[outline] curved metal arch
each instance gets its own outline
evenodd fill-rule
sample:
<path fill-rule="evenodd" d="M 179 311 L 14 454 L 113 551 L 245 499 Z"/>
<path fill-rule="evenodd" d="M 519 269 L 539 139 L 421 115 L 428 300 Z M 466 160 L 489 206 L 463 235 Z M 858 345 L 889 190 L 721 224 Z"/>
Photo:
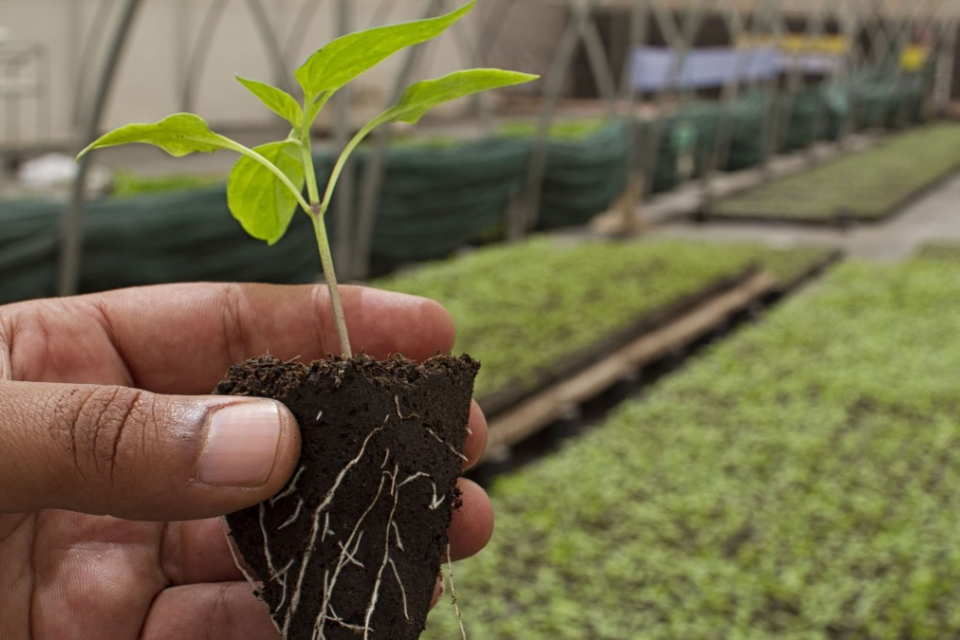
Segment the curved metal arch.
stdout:
<path fill-rule="evenodd" d="M 246 0 L 247 7 L 254 19 L 254 23 L 267 50 L 268 57 L 274 68 L 274 80 L 278 87 L 289 93 L 292 93 L 293 81 L 287 67 L 282 48 L 274 25 L 271 21 L 268 13 L 264 7 L 261 0 Z"/>
<path fill-rule="evenodd" d="M 72 120 L 75 126 L 79 126 L 85 115 L 82 110 L 87 101 L 87 70 L 93 66 L 93 59 L 98 45 L 103 39 L 104 31 L 109 23 L 108 16 L 115 3 L 115 0 L 101 0 L 96 7 L 89 32 L 80 44 L 80 51 L 74 90 L 74 110 Z M 79 18 L 79 14 L 75 17 Z"/>
<path fill-rule="evenodd" d="M 91 161 L 90 155 L 81 160 L 73 185 L 70 203 L 65 209 L 61 220 L 60 239 L 60 252 L 56 288 L 58 295 L 71 295 L 76 293 L 78 288 L 83 244 L 83 215 L 86 181 Z M 114 81 L 118 64 L 138 11 L 142 4 L 142 0 L 126 0 L 108 50 L 81 140 L 81 148 L 96 138 L 101 122 L 107 99 Z"/>
<path fill-rule="evenodd" d="M 323 0 L 304 0 L 286 39 L 286 45 L 283 50 L 282 54 L 288 65 L 296 64 L 294 57 L 302 46 L 307 34 L 309 28 L 318 10 L 323 3 Z"/>
<path fill-rule="evenodd" d="M 213 0 L 205 14 L 189 58 L 185 72 L 184 84 L 181 95 L 181 110 L 189 112 L 194 110 L 195 95 L 197 86 L 210 51 L 214 35 L 228 0 Z"/>

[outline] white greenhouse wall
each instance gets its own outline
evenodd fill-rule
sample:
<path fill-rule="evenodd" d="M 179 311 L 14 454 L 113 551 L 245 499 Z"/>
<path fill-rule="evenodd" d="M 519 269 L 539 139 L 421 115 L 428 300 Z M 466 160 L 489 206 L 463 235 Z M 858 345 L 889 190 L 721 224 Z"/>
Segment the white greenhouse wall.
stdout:
<path fill-rule="evenodd" d="M 4 49 L 27 43 L 41 46 L 45 59 L 22 70 L 29 80 L 39 80 L 44 93 L 19 97 L 19 125 L 14 133 L 6 124 L 17 102 L 3 97 L 4 68 L 0 68 L 0 147 L 56 143 L 69 145 L 76 133 L 75 118 L 79 82 L 86 86 L 88 98 L 95 85 L 99 64 L 83 66 L 84 54 L 101 0 L 0 0 L 0 63 Z M 118 71 L 103 123 L 106 129 L 135 121 L 152 121 L 182 109 L 181 99 L 190 52 L 212 0 L 144 0 Z M 275 81 L 267 51 L 245 0 L 228 0 L 213 39 L 193 108 L 216 128 L 269 127 L 273 121 L 256 100 L 232 78 L 236 74 L 269 82 Z M 517 5 L 511 10 L 491 63 L 543 73 L 564 19 L 564 12 L 555 8 Z M 418 18 L 427 4 L 422 0 L 351 0 L 354 29 Z M 391 74 L 398 70 L 402 59 L 395 56 L 360 80 L 352 97 L 358 119 L 383 105 L 391 86 Z M 417 77 L 440 75 L 468 65 L 453 33 L 447 33 L 429 47 Z M 320 2 L 300 51 L 292 52 L 287 66 L 291 69 L 336 34 L 332 0 Z M 303 5 L 303 0 L 263 0 L 284 46 Z M 99 63 L 123 2 L 114 0 L 106 29 L 102 30 L 94 60 Z M 491 0 L 480 0 L 478 9 L 463 22 L 473 40 Z M 373 18 L 372 14 L 382 3 L 390 9 Z M 44 122 L 49 116 L 49 131 L 40 131 Z"/>

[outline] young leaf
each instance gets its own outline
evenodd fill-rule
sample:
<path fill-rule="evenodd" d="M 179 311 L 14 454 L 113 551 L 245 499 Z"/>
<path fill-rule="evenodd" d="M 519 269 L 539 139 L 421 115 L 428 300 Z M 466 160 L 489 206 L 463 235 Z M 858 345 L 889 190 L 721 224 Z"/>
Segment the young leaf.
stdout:
<path fill-rule="evenodd" d="M 375 66 L 391 55 L 404 48 L 433 39 L 459 20 L 474 7 L 476 0 L 471 0 L 467 5 L 455 11 L 439 17 L 372 29 L 346 35 L 336 39 L 313 54 L 295 73 L 309 103 L 325 92 L 337 90 L 367 70 Z"/>
<path fill-rule="evenodd" d="M 262 101 L 264 105 L 291 124 L 295 130 L 299 130 L 303 115 L 301 107 L 292 96 L 280 89 L 258 81 L 246 79 L 237 75 L 236 79 Z"/>
<path fill-rule="evenodd" d="M 234 166 L 229 176 L 227 189 L 228 207 L 233 215 L 250 235 L 273 246 L 285 233 L 299 204 L 296 195 L 265 166 L 249 157 L 243 156 Z M 295 186 L 302 189 L 305 181 L 305 175 L 299 143 L 289 140 L 262 145 L 254 150 L 281 170 Z"/>
<path fill-rule="evenodd" d="M 161 148 L 172 156 L 179 157 L 195 152 L 211 152 L 222 149 L 234 149 L 237 145 L 228 139 L 212 132 L 205 121 L 197 115 L 186 113 L 179 113 L 167 117 L 157 123 L 147 124 L 132 124 L 124 126 L 104 135 L 84 149 L 77 157 L 78 161 L 92 149 L 134 143 L 150 144 Z"/>
<path fill-rule="evenodd" d="M 418 82 L 407 88 L 398 103 L 382 115 L 382 122 L 399 121 L 413 124 L 417 122 L 425 113 L 434 107 L 446 102 L 480 92 L 528 82 L 539 78 L 535 75 L 497 69 L 474 69 L 454 72 L 440 78 Z"/>

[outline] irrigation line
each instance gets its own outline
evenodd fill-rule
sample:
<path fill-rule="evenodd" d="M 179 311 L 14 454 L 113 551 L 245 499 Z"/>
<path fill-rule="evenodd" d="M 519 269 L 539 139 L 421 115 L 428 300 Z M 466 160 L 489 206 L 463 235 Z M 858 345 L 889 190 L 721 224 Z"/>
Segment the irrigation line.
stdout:
<path fill-rule="evenodd" d="M 57 294 L 63 296 L 75 294 L 78 289 L 83 247 L 83 215 L 86 181 L 94 154 L 90 153 L 80 161 L 72 187 L 70 204 L 65 208 L 61 221 L 60 252 L 57 276 Z M 114 80 L 117 67 L 137 13 L 142 4 L 141 0 L 126 0 L 107 54 L 89 115 L 81 146 L 85 146 L 97 137 L 106 103 Z"/>

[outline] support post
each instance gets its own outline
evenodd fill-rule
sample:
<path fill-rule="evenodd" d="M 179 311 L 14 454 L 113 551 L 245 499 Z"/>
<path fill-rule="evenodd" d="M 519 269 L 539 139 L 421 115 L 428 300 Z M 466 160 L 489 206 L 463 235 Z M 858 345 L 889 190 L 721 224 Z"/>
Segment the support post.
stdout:
<path fill-rule="evenodd" d="M 93 154 L 89 154 L 80 161 L 72 187 L 71 199 L 62 216 L 60 232 L 60 252 L 56 287 L 59 296 L 73 295 L 78 291 L 83 245 L 83 214 L 87 178 Z M 141 5 L 141 0 L 126 0 L 107 53 L 92 105 L 87 115 L 87 120 L 80 147 L 86 146 L 97 137 L 106 103 L 115 77 L 116 70 L 134 20 Z"/>

